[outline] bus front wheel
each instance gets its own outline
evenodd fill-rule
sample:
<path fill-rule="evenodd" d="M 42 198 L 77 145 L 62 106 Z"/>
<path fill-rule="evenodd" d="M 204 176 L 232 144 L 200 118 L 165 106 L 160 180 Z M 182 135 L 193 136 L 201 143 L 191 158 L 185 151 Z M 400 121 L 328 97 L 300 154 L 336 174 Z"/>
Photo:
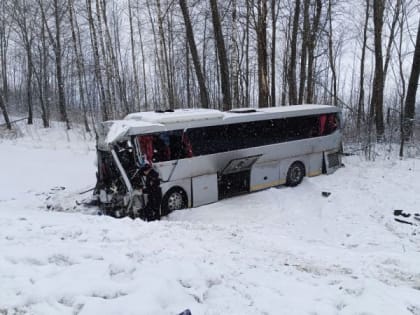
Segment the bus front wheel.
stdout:
<path fill-rule="evenodd" d="M 294 187 L 298 185 L 302 182 L 303 178 L 305 175 L 305 169 L 304 165 L 300 162 L 294 162 L 289 168 L 288 173 L 287 171 L 286 185 L 292 187 Z"/>
<path fill-rule="evenodd" d="M 162 200 L 162 216 L 166 216 L 167 215 L 173 211 L 183 209 L 187 207 L 187 198 L 186 194 L 183 189 L 179 188 L 171 188 L 165 195 Z"/>

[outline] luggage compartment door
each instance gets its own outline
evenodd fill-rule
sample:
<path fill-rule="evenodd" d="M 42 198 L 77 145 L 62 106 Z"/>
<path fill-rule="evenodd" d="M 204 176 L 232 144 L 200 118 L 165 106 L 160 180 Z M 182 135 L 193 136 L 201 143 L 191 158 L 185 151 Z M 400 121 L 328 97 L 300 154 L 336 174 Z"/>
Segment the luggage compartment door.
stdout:
<path fill-rule="evenodd" d="M 228 197 L 234 196 L 239 194 L 246 193 L 250 191 L 250 178 L 251 168 L 261 155 L 255 155 L 231 160 L 222 171 L 219 175 L 218 188 L 219 186 L 219 198 L 222 199 Z"/>
<path fill-rule="evenodd" d="M 193 202 L 193 206 L 196 207 L 218 201 L 218 189 L 217 174 L 211 174 L 199 176 L 192 178 L 192 186 Z"/>

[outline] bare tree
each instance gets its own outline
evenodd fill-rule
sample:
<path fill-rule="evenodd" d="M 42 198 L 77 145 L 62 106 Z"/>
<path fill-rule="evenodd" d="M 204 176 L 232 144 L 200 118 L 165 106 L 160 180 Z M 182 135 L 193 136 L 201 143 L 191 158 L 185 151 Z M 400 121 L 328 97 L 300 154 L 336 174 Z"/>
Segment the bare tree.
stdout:
<path fill-rule="evenodd" d="M 72 43 L 76 61 L 78 82 L 80 98 L 81 106 L 82 104 L 84 126 L 86 131 L 90 132 L 89 124 L 87 117 L 87 109 L 85 101 L 85 93 L 83 85 L 83 78 L 84 72 L 83 59 L 81 51 L 81 47 L 78 47 L 78 39 L 76 33 L 75 23 L 78 23 L 74 19 L 74 0 L 68 0 L 69 19 L 72 36 Z"/>
<path fill-rule="evenodd" d="M 371 119 L 374 115 L 375 119 L 377 136 L 378 140 L 382 140 L 384 133 L 383 104 L 384 82 L 383 57 L 382 48 L 382 32 L 384 19 L 383 18 L 385 6 L 384 0 L 374 0 L 373 3 L 374 40 L 375 64 L 375 71 L 373 85 L 373 92 L 371 102 Z"/>
<path fill-rule="evenodd" d="M 402 0 L 396 0 L 396 4 L 394 9 L 393 10 L 393 19 L 391 23 L 389 36 L 385 54 L 384 71 L 384 85 L 385 83 L 387 74 L 390 60 L 391 60 L 391 49 L 394 42 L 395 34 L 398 20 L 399 20 L 401 9 L 402 4 Z"/>
<path fill-rule="evenodd" d="M 280 9 L 280 5 L 278 4 L 276 8 L 276 2 L 278 1 L 272 0 L 271 1 L 271 21 L 272 35 L 271 42 L 272 46 L 271 59 L 271 106 L 275 106 L 276 104 L 276 47 L 277 37 L 276 39 L 277 33 L 277 21 Z"/>
<path fill-rule="evenodd" d="M 34 23 L 33 19 L 31 19 L 33 13 L 33 6 L 28 4 L 26 0 L 18 0 L 8 4 L 11 6 L 8 8 L 14 22 L 14 26 L 16 27 L 16 32 L 20 38 L 25 51 L 26 59 L 26 98 L 28 114 L 27 124 L 33 124 L 33 111 L 32 80 L 34 71 L 33 58 Z"/>
<path fill-rule="evenodd" d="M 365 17 L 363 29 L 362 51 L 360 65 L 360 72 L 359 93 L 357 113 L 357 120 L 356 125 L 358 134 L 360 134 L 361 121 L 363 116 L 364 105 L 365 95 L 364 82 L 365 70 L 364 72 L 365 65 L 365 61 L 367 42 L 367 33 L 369 20 L 369 16 L 370 0 L 366 0 Z"/>
<path fill-rule="evenodd" d="M 208 95 L 203 74 L 201 68 L 201 66 L 195 42 L 194 35 L 191 23 L 187 5 L 185 0 L 179 0 L 180 5 L 184 19 L 188 44 L 191 54 L 193 61 L 194 67 L 199 85 L 200 89 L 201 105 L 205 108 L 209 107 Z"/>
<path fill-rule="evenodd" d="M 148 101 L 147 92 L 148 94 L 147 83 L 146 71 L 145 58 L 144 46 L 143 42 L 141 21 L 139 17 L 137 19 L 137 26 L 139 34 L 140 48 L 142 59 L 142 67 L 143 81 L 142 79 L 143 85 L 144 102 L 145 110 L 149 109 L 148 108 Z M 139 10 L 139 7 L 137 7 L 137 14 Z"/>
<path fill-rule="evenodd" d="M 307 52 L 308 48 L 310 27 L 309 22 L 310 24 L 309 17 L 309 12 L 310 0 L 304 0 L 304 5 L 303 16 L 304 18 L 302 36 L 301 56 L 300 71 L 300 82 L 299 89 L 298 104 L 302 104 L 304 99 L 304 95 L 306 79 L 307 68 Z"/>
<path fill-rule="evenodd" d="M 2 111 L 2 112 L 6 125 L 9 130 L 13 129 L 12 128 L 9 117 L 7 111 L 5 102 L 4 102 L 2 93 L 0 93 L 0 108 Z"/>
<path fill-rule="evenodd" d="M 333 96 L 333 105 L 337 106 L 338 102 L 337 97 L 337 76 L 336 72 L 335 59 L 333 53 L 333 41 L 332 12 L 332 1 L 328 0 L 328 24 L 329 28 L 328 35 L 328 49 L 329 63 L 332 75 L 332 84 L 333 86 L 332 90 Z"/>
<path fill-rule="evenodd" d="M 211 11 L 212 15 L 213 26 L 216 44 L 219 59 L 222 91 L 223 97 L 223 110 L 226 111 L 230 109 L 232 104 L 231 99 L 230 87 L 229 70 L 226 50 L 222 30 L 218 8 L 217 4 L 217 0 L 210 0 Z"/>
<path fill-rule="evenodd" d="M 8 82 L 8 78 L 7 74 L 8 68 L 7 55 L 9 43 L 11 29 L 10 28 L 10 22 L 7 16 L 6 9 L 6 4 L 3 0 L 1 4 L 0 23 L 0 78 L 2 82 L 2 86 L 4 95 L 4 100 L 7 104 L 8 100 L 8 89 L 9 91 Z"/>
<path fill-rule="evenodd" d="M 297 47 L 297 42 L 300 11 L 300 0 L 295 0 L 295 9 L 293 17 L 293 23 L 291 39 L 290 46 L 291 53 L 290 54 L 290 59 L 288 71 L 289 98 L 289 104 L 297 104 L 297 98 L 296 75 L 296 69 Z"/>
<path fill-rule="evenodd" d="M 313 21 L 310 27 L 310 33 L 308 45 L 308 63 L 307 86 L 307 93 L 306 102 L 311 104 L 314 100 L 315 80 L 315 58 L 316 58 L 315 54 L 319 33 L 319 28 L 322 10 L 323 4 L 322 0 L 315 0 L 315 11 L 311 21 Z"/>
<path fill-rule="evenodd" d="M 71 128 L 67 113 L 65 94 L 64 79 L 62 65 L 61 30 L 61 24 L 63 5 L 59 1 L 61 0 L 53 0 L 53 12 L 55 31 L 54 35 L 49 25 L 47 20 L 43 2 L 41 1 L 38 2 L 41 10 L 41 14 L 43 22 L 46 28 L 51 43 L 53 47 L 55 59 L 56 73 L 57 86 L 58 92 L 58 106 L 60 114 L 60 121 L 65 122 L 68 130 Z"/>
<path fill-rule="evenodd" d="M 239 58 L 238 35 L 238 19 L 237 4 L 237 0 L 232 0 L 232 34 L 231 39 L 232 45 L 231 49 L 232 79 L 232 87 L 233 91 L 232 106 L 237 108 L 240 103 L 239 96 Z"/>
<path fill-rule="evenodd" d="M 2 82 L 2 89 L 0 85 L 0 91 L 3 90 L 0 94 L 0 108 L 2 112 L 7 128 L 10 129 L 12 127 L 10 122 L 7 110 L 6 103 L 8 100 L 8 93 L 7 70 L 7 52 L 9 35 L 9 31 L 7 28 L 7 24 L 5 12 L 5 4 L 3 1 L 1 5 L 2 11 L 0 14 L 0 72 L 1 74 L 0 79 Z"/>
<path fill-rule="evenodd" d="M 97 34 L 95 25 L 93 17 L 92 6 L 92 0 L 86 0 L 87 14 L 90 33 L 91 43 L 93 51 L 94 65 L 96 81 L 99 89 L 99 95 L 101 107 L 102 120 L 107 120 L 110 118 L 108 108 L 108 104 L 103 81 L 99 52 Z"/>
<path fill-rule="evenodd" d="M 139 111 L 140 109 L 139 84 L 139 80 L 138 76 L 137 67 L 136 54 L 137 56 L 134 37 L 133 14 L 132 5 L 132 1 L 128 0 L 128 12 L 129 18 L 130 36 L 131 54 L 132 60 L 132 64 L 134 79 L 134 102 L 137 104 Z"/>
<path fill-rule="evenodd" d="M 406 100 L 405 105 L 404 121 L 405 127 L 405 138 L 412 136 L 413 123 L 415 112 L 415 104 L 418 85 L 420 73 L 420 18 L 417 32 L 415 49 L 414 52 L 412 65 L 411 72 L 408 84 Z"/>
<path fill-rule="evenodd" d="M 257 41 L 258 68 L 258 92 L 259 90 L 258 103 L 259 107 L 267 107 L 269 98 L 268 75 L 267 41 L 267 0 L 258 0 L 257 5 L 257 19 L 256 23 Z"/>

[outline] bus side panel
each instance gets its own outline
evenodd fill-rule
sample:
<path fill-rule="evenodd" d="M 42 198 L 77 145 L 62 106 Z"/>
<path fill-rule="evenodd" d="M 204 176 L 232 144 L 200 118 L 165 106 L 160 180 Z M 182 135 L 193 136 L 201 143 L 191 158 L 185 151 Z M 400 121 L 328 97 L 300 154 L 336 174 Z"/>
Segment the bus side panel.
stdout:
<path fill-rule="evenodd" d="M 216 172 L 215 174 L 211 174 L 199 176 L 192 178 L 192 191 L 193 197 L 192 202 L 194 207 L 195 207 L 207 204 L 218 201 L 218 180 Z"/>
<path fill-rule="evenodd" d="M 284 183 L 284 181 L 280 179 L 279 174 L 280 176 L 280 164 L 277 160 L 276 162 L 267 163 L 254 165 L 251 171 L 251 176 L 250 191 L 255 191 L 267 188 L 280 185 Z"/>
<path fill-rule="evenodd" d="M 314 153 L 309 156 L 309 168 L 307 171 L 307 176 L 312 177 L 312 176 L 316 176 L 322 174 L 323 168 L 323 154 L 322 152 L 320 153 Z"/>

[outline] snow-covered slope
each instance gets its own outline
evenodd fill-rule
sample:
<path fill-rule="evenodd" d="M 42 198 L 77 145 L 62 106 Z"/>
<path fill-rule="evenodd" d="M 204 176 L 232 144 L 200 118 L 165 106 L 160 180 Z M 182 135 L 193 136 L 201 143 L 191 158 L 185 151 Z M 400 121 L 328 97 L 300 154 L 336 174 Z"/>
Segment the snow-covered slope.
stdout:
<path fill-rule="evenodd" d="M 415 214 L 420 212 L 420 160 L 410 159 L 402 161 L 379 158 L 374 162 L 366 162 L 357 156 L 343 159 L 346 166 L 332 175 L 306 179 L 296 188 L 281 187 L 221 201 L 211 205 L 176 212 L 160 222 L 145 223 L 139 220 L 120 219 L 74 212 L 47 211 L 46 207 L 52 198 L 59 196 L 67 206 L 80 197 L 79 193 L 95 183 L 94 142 L 76 130 L 68 133 L 56 128 L 47 131 L 28 127 L 23 138 L 0 141 L 0 314 L 177 314 L 188 308 L 194 314 L 420 314 L 420 221 L 415 220 Z M 394 209 L 404 210 L 410 217 L 394 216 Z M 412 225 L 395 222 L 395 218 L 409 221 Z M 322 191 L 332 192 L 329 197 L 322 197 Z"/>

